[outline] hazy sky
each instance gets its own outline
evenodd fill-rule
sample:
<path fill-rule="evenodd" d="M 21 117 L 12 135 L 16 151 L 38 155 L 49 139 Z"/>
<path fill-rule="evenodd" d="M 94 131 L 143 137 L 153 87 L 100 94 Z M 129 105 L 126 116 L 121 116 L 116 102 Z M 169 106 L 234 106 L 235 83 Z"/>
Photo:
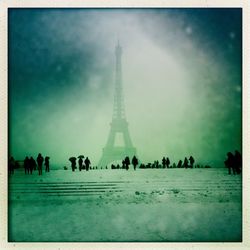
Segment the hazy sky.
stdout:
<path fill-rule="evenodd" d="M 107 139 L 112 117 L 114 86 L 115 47 L 118 38 L 123 49 L 123 76 L 126 116 L 128 121 L 131 138 L 141 160 L 147 162 L 167 156 L 174 162 L 192 154 L 198 163 L 222 166 L 227 151 L 241 150 L 241 115 L 242 109 L 241 44 L 242 14 L 241 9 L 9 9 L 9 152 L 17 159 L 22 159 L 27 155 L 36 155 L 40 152 L 45 155 L 49 155 L 53 163 L 67 164 L 69 156 L 81 154 L 88 155 L 94 164 L 98 162 Z"/>

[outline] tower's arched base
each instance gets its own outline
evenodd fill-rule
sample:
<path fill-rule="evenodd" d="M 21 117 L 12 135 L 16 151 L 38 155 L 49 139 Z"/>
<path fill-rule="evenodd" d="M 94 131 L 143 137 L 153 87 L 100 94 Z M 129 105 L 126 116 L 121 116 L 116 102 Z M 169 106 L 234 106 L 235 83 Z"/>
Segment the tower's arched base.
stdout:
<path fill-rule="evenodd" d="M 98 165 L 98 168 L 105 168 L 111 163 L 115 161 L 117 161 L 124 160 L 127 155 L 130 159 L 135 155 L 136 155 L 136 149 L 133 147 L 127 148 L 129 147 L 106 147 L 103 149 L 103 153 Z"/>

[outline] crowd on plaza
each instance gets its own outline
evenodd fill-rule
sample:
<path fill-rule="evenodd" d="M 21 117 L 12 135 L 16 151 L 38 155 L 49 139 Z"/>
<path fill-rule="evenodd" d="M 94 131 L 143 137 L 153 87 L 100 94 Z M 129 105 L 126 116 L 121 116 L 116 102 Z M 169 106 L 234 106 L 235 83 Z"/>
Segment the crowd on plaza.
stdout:
<path fill-rule="evenodd" d="M 50 161 L 49 163 L 50 158 L 51 157 L 47 156 L 44 158 L 40 152 L 35 160 L 32 156 L 30 157 L 26 156 L 23 162 L 23 165 L 25 174 L 32 174 L 34 170 L 35 171 L 37 170 L 39 175 L 42 175 L 43 165 L 44 163 L 45 168 L 45 172 L 49 172 L 50 170 Z M 12 157 L 10 157 L 8 165 L 8 168 L 9 174 L 14 174 L 14 171 L 15 169 L 20 167 L 20 164 Z"/>
<path fill-rule="evenodd" d="M 136 156 L 130 157 L 127 156 L 122 160 L 121 165 L 112 163 L 111 166 L 111 170 L 118 169 L 123 169 L 128 170 L 131 166 L 135 171 L 137 168 L 142 169 L 177 168 L 210 168 L 209 164 L 204 166 L 203 165 L 195 164 L 195 160 L 193 156 L 185 157 L 183 161 L 179 160 L 177 164 L 175 163 L 171 163 L 169 157 L 163 157 L 161 161 L 156 160 L 152 163 L 145 164 L 140 162 Z M 45 167 L 45 173 L 50 171 L 50 156 L 43 157 L 40 152 L 35 160 L 32 156 L 30 157 L 26 156 L 23 162 L 24 170 L 25 174 L 31 174 L 38 169 L 38 174 L 42 176 L 43 168 L 43 164 Z M 240 153 L 236 150 L 234 155 L 230 152 L 227 153 L 227 159 L 223 162 L 228 169 L 228 174 L 240 174 L 242 170 L 242 157 Z M 70 157 L 69 160 L 71 164 L 71 169 L 73 173 L 77 169 L 80 171 L 84 170 L 87 171 L 97 169 L 97 166 L 91 166 L 91 161 L 87 156 L 85 159 L 84 155 L 81 155 L 77 157 Z M 13 159 L 15 158 L 10 157 L 8 166 L 9 168 L 9 174 L 14 174 L 14 169 L 18 168 L 19 163 Z M 108 166 L 102 166 L 98 169 L 108 169 Z M 66 165 L 63 169 L 67 170 Z"/>

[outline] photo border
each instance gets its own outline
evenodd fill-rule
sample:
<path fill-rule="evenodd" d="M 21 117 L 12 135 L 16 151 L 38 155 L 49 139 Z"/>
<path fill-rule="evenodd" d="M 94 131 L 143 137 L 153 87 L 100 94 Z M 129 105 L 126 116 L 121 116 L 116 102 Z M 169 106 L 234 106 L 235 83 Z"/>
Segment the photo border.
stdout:
<path fill-rule="evenodd" d="M 249 135 L 250 127 L 250 117 L 249 112 L 250 102 L 249 98 L 250 90 L 250 60 L 249 56 L 250 34 L 250 30 L 249 26 L 250 20 L 250 4 L 248 0 L 164 0 L 83 0 L 55 0 L 0 0 L 0 191 L 0 249 L 28 249 L 32 248 L 49 249 L 115 249 L 119 248 L 126 249 L 221 249 L 250 249 L 250 147 Z M 61 242 L 45 243 L 20 243 L 16 242 L 12 243 L 8 242 L 8 173 L 7 169 L 8 155 L 8 63 L 8 28 L 7 24 L 8 14 L 8 8 L 126 8 L 210 8 L 214 7 L 233 8 L 242 8 L 242 40 L 243 44 L 242 55 L 242 127 L 242 153 L 243 157 L 242 190 L 243 195 L 242 204 L 242 222 L 243 227 L 242 236 L 242 242 L 236 243 L 193 243 L 189 242 L 175 243 L 168 242 L 164 243 L 81 243 L 65 243 Z"/>

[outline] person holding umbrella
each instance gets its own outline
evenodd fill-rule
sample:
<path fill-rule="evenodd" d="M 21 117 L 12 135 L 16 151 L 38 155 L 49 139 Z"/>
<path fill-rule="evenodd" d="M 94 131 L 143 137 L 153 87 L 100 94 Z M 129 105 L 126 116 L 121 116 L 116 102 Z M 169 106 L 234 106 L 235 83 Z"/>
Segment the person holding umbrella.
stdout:
<path fill-rule="evenodd" d="M 71 162 L 71 166 L 73 173 L 75 171 L 76 167 L 76 157 L 70 157 L 69 160 Z"/>
<path fill-rule="evenodd" d="M 79 160 L 78 159 L 79 170 L 80 172 L 83 168 L 83 160 L 84 156 L 82 155 L 78 156 Z"/>

